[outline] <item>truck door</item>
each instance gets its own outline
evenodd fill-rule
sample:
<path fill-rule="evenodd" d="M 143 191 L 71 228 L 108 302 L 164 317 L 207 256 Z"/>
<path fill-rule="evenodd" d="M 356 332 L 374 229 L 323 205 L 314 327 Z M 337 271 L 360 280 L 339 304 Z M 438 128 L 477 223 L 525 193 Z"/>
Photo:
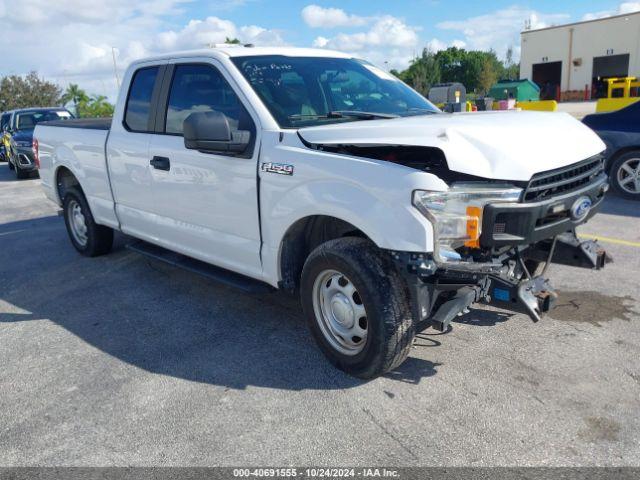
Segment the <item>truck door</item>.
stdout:
<path fill-rule="evenodd" d="M 129 88 L 125 102 L 122 122 L 113 122 L 107 144 L 107 152 L 109 172 L 116 212 L 123 232 L 148 240 L 157 237 L 157 224 L 154 213 L 155 207 L 155 199 L 149 159 L 149 143 L 155 124 L 155 108 L 161 87 L 165 66 L 156 64 L 147 66 L 143 64 L 133 72 L 129 82 Z"/>
<path fill-rule="evenodd" d="M 151 173 L 160 240 L 168 248 L 259 279 L 262 275 L 260 256 L 260 231 L 258 211 L 257 172 L 259 130 L 255 114 L 250 113 L 250 108 L 217 63 L 205 63 L 200 59 L 192 63 L 185 61 L 168 65 L 156 122 L 156 129 L 151 139 L 148 159 L 156 165 Z M 251 132 L 251 142 L 244 154 L 222 153 L 207 153 L 185 148 L 183 136 L 183 121 L 192 113 L 199 111 L 215 111 L 225 114 L 231 128 Z"/>

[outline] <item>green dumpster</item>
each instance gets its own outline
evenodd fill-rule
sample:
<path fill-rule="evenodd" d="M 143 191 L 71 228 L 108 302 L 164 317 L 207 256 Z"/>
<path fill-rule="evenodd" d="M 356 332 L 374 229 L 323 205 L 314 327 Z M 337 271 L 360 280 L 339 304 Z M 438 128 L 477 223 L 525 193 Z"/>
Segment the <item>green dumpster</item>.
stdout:
<path fill-rule="evenodd" d="M 489 89 L 487 96 L 499 100 L 507 100 L 512 98 L 519 102 L 528 101 L 538 101 L 540 98 L 540 88 L 533 82 L 527 79 L 522 79 L 518 80 L 501 80 Z"/>

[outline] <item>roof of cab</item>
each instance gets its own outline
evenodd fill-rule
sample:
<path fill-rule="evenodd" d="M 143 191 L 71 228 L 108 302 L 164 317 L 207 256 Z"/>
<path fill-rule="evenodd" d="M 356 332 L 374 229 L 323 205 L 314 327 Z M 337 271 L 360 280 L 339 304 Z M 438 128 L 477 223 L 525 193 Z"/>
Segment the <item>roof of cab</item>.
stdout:
<path fill-rule="evenodd" d="M 154 61 L 180 58 L 199 57 L 216 57 L 223 56 L 232 57 L 255 56 L 280 55 L 294 57 L 319 57 L 342 58 L 352 58 L 352 56 L 341 52 L 323 49 L 284 47 L 256 47 L 239 45 L 217 46 L 205 49 L 174 52 L 141 59 L 132 63 L 132 65 Z"/>

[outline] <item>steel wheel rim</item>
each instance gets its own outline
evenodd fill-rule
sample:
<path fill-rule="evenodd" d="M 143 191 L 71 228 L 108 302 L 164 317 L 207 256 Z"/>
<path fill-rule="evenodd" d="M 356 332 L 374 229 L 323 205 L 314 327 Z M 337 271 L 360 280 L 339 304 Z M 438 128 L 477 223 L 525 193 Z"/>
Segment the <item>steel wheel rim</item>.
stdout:
<path fill-rule="evenodd" d="M 333 348 L 345 355 L 354 356 L 361 352 L 366 344 L 368 333 L 368 321 L 366 311 L 359 293 L 351 281 L 343 274 L 335 270 L 325 270 L 317 276 L 313 286 L 313 304 L 316 320 L 325 338 Z"/>
<path fill-rule="evenodd" d="M 88 230 L 86 224 L 86 220 L 79 203 L 75 200 L 70 200 L 68 206 L 70 230 L 76 242 L 82 246 L 86 246 L 88 239 Z"/>
<path fill-rule="evenodd" d="M 620 167 L 617 172 L 617 180 L 619 185 L 625 192 L 633 194 L 640 194 L 640 158 L 632 158 L 625 161 Z"/>

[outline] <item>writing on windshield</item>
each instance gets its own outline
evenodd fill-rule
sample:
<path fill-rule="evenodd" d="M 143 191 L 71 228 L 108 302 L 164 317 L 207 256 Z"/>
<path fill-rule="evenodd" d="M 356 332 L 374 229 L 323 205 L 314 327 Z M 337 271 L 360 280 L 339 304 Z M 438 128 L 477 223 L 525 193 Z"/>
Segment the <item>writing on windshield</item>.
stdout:
<path fill-rule="evenodd" d="M 388 118 L 439 112 L 430 102 L 392 75 L 366 62 L 347 58 L 274 56 L 235 57 L 233 61 L 275 118 L 281 127 L 288 128 L 365 119 Z"/>

